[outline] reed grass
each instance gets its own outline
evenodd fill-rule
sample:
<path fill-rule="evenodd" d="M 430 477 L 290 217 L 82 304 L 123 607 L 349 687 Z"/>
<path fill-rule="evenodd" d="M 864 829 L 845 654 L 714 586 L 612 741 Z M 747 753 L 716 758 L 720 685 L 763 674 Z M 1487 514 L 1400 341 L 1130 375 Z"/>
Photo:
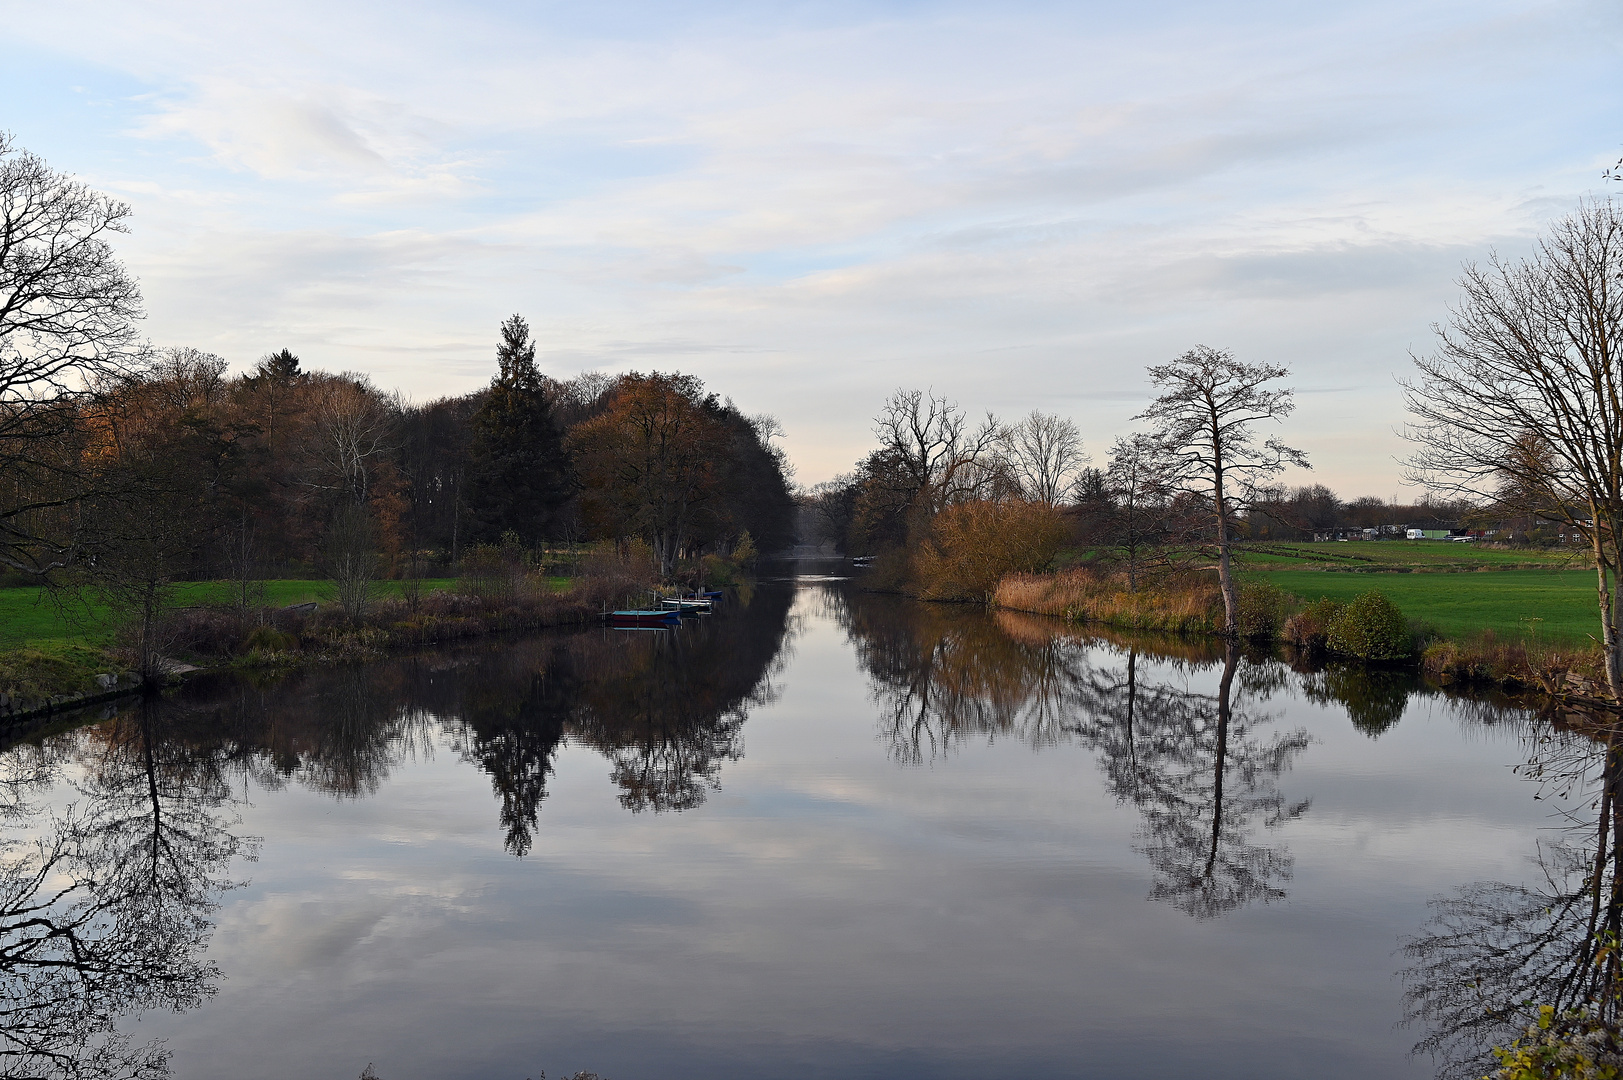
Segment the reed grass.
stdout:
<path fill-rule="evenodd" d="M 1419 664 L 1426 675 L 1442 684 L 1495 686 L 1507 689 L 1551 689 L 1569 672 L 1602 686 L 1606 685 L 1604 662 L 1600 648 L 1592 643 L 1585 646 L 1562 640 L 1553 642 L 1502 638 L 1491 629 L 1469 638 L 1432 640 L 1422 651 Z"/>
<path fill-rule="evenodd" d="M 1222 594 L 1210 574 L 1175 573 L 1140 582 L 1136 590 L 1128 588 L 1125 573 L 1101 574 L 1081 568 L 1050 574 L 1010 574 L 1000 580 L 992 600 L 996 607 L 1118 627 L 1178 633 L 1218 633 L 1223 626 Z"/>

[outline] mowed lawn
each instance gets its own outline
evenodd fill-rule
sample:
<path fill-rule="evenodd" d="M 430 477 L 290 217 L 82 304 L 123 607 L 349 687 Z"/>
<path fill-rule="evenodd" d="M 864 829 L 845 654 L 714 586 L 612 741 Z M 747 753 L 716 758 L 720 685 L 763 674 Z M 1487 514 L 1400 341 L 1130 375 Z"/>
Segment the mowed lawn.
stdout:
<path fill-rule="evenodd" d="M 103 643 L 111 629 L 105 610 L 94 605 L 69 604 L 65 612 L 38 588 L 32 586 L 0 588 L 0 644 L 11 646 L 27 643 L 78 639 L 94 643 Z M 331 582 L 322 580 L 271 580 L 263 582 L 263 594 L 254 601 L 275 607 L 330 599 L 334 596 Z M 177 606 L 227 603 L 233 592 L 233 582 L 185 582 L 177 586 Z M 399 595 L 402 582 L 383 579 L 375 583 L 378 596 Z M 455 579 L 422 579 L 424 592 L 452 587 Z"/>
<path fill-rule="evenodd" d="M 1344 601 L 1371 590 L 1382 592 L 1409 617 L 1424 620 L 1449 636 L 1471 637 L 1489 628 L 1502 637 L 1520 638 L 1531 633 L 1540 640 L 1581 642 L 1598 630 L 1594 571 L 1579 569 L 1519 569 L 1448 572 L 1400 572 L 1356 573 L 1293 569 L 1250 571 L 1244 575 L 1247 580 L 1267 580 L 1309 602 L 1325 597 Z"/>

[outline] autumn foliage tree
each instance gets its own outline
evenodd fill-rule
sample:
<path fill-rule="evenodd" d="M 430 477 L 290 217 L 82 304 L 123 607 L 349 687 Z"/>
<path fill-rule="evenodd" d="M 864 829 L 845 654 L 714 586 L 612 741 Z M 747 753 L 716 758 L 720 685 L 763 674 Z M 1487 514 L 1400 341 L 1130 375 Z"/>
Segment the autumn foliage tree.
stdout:
<path fill-rule="evenodd" d="M 779 457 L 772 452 L 753 423 L 703 389 L 699 379 L 683 374 L 632 373 L 617 379 L 601 412 L 574 428 L 567 439 L 582 483 L 581 510 L 588 529 L 599 535 L 642 538 L 652 546 L 663 572 L 670 573 L 682 553 L 696 544 L 723 541 L 746 532 L 785 539 L 793 507 Z"/>
<path fill-rule="evenodd" d="M 643 537 L 654 546 L 667 573 L 680 557 L 751 544 L 772 551 L 792 542 L 794 508 L 776 420 L 745 415 L 688 375 L 588 373 L 562 384 L 541 374 L 527 321 L 515 314 L 502 324 L 493 382 L 476 393 L 413 406 L 359 374 L 312 370 L 287 347 L 268 353 L 244 374 L 232 375 L 225 359 L 191 348 L 154 349 L 138 340 L 140 289 L 114 256 L 109 241 L 126 230 L 129 208 L 51 169 L 0 132 L 0 572 L 91 587 L 151 624 L 177 579 L 230 576 L 245 618 L 254 579 L 321 568 L 348 581 L 346 607 L 359 612 L 375 574 L 416 573 L 424 558 L 457 564 L 471 543 L 511 536 L 532 550 L 554 539 Z"/>

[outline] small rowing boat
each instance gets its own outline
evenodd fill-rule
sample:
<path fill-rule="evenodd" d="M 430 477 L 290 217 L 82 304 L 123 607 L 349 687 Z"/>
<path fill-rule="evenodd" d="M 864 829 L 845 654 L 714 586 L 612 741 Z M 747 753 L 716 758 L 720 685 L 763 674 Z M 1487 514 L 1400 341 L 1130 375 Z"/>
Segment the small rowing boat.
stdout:
<path fill-rule="evenodd" d="M 673 610 L 619 610 L 608 613 L 607 618 L 612 626 L 647 626 L 658 627 L 680 625 L 680 612 Z"/>

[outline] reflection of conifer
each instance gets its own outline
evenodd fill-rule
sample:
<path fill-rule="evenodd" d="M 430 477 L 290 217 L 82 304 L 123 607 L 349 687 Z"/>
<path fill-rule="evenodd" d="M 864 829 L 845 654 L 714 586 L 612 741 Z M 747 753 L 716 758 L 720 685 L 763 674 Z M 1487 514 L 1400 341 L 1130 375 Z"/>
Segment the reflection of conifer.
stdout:
<path fill-rule="evenodd" d="M 489 774 L 501 804 L 499 815 L 506 850 L 517 856 L 527 855 L 532 847 L 538 814 L 547 793 L 546 784 L 553 771 L 553 760 L 564 739 L 564 726 L 580 688 L 568 664 L 559 662 L 559 653 L 564 651 L 560 644 L 543 664 L 508 673 L 507 678 L 470 681 L 462 700 L 462 716 L 470 735 L 463 754 Z"/>

